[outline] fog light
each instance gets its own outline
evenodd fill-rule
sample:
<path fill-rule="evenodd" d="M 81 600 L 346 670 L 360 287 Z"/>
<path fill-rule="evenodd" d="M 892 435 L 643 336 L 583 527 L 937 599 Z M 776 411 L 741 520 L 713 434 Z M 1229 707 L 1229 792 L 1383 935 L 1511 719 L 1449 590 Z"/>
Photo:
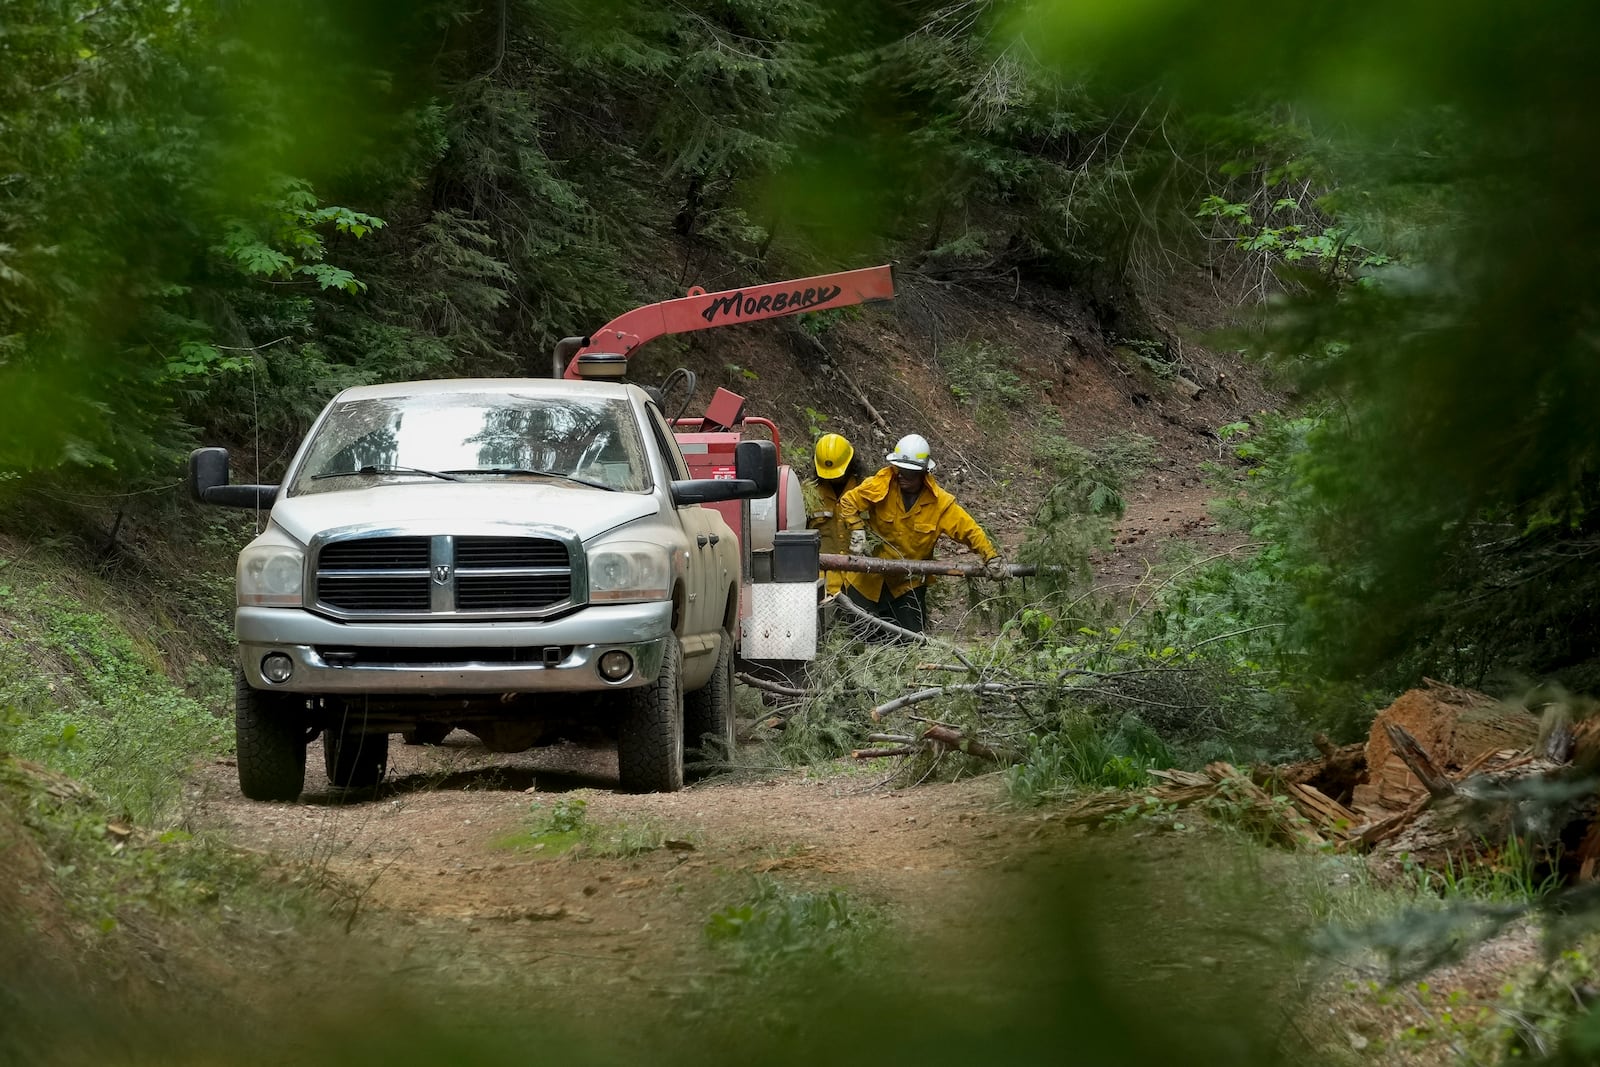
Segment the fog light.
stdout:
<path fill-rule="evenodd" d="M 289 657 L 281 653 L 273 653 L 264 657 L 261 662 L 261 673 L 266 680 L 272 683 L 282 683 L 289 679 L 293 670 L 293 663 Z"/>
<path fill-rule="evenodd" d="M 631 657 L 628 653 L 618 650 L 614 650 L 604 653 L 600 658 L 598 664 L 600 673 L 609 681 L 619 681 L 627 677 L 633 669 L 633 662 Z"/>

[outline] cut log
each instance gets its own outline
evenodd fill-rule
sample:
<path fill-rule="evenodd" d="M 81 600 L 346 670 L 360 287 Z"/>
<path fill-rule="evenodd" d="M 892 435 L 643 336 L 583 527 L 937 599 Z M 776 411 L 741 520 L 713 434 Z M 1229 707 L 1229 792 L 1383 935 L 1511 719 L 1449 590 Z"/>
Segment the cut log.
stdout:
<path fill-rule="evenodd" d="M 1428 790 L 1397 751 L 1386 727 L 1391 724 L 1400 727 L 1430 755 L 1433 767 L 1443 775 L 1452 776 L 1485 752 L 1507 749 L 1527 749 L 1537 738 L 1538 720 L 1524 709 L 1504 705 L 1480 693 L 1432 682 L 1427 688 L 1407 691 L 1375 719 L 1366 746 L 1367 782 L 1355 788 L 1350 806 L 1377 823 L 1407 808 Z"/>
<path fill-rule="evenodd" d="M 1364 837 L 1372 842 L 1374 868 L 1397 870 L 1408 864 L 1433 870 L 1460 869 L 1463 863 L 1484 862 L 1498 854 L 1512 836 L 1541 863 L 1552 863 L 1561 838 L 1572 832 L 1569 827 L 1588 827 L 1596 817 L 1593 796 L 1543 809 L 1531 821 L 1525 804 L 1513 802 L 1504 795 L 1511 785 L 1544 780 L 1554 781 L 1570 774 L 1570 768 L 1514 749 L 1493 753 L 1472 770 L 1455 776 L 1453 795 L 1438 797 L 1425 793 L 1411 807 Z M 1582 845 L 1577 856 L 1567 858 L 1571 868 L 1582 870 Z M 1486 804 L 1485 798 L 1502 798 Z"/>

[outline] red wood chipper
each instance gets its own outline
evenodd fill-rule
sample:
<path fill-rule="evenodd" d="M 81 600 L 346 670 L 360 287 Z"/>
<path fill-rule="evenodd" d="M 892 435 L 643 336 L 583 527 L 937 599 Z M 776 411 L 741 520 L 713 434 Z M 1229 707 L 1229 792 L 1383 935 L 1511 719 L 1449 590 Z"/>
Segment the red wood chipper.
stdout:
<path fill-rule="evenodd" d="M 789 466 L 781 466 L 778 493 L 764 499 L 713 503 L 739 537 L 742 557 L 739 654 L 744 661 L 779 664 L 814 658 L 817 642 L 818 539 L 815 531 L 808 531 L 799 477 Z M 885 300 L 894 297 L 893 269 L 887 265 L 709 293 L 695 286 L 686 296 L 634 308 L 588 336 L 564 338 L 555 348 L 554 373 L 567 378 L 618 378 L 627 375 L 629 357 L 641 346 L 658 337 Z M 734 447 L 749 434 L 762 434 L 778 444 L 780 431 L 771 419 L 745 414 L 745 397 L 719 387 L 701 415 L 670 420 L 681 452 L 694 478 L 734 478 Z M 661 387 L 662 400 L 677 383 L 686 385 L 690 394 L 681 404 L 692 402 L 693 378 L 685 372 L 674 372 Z"/>

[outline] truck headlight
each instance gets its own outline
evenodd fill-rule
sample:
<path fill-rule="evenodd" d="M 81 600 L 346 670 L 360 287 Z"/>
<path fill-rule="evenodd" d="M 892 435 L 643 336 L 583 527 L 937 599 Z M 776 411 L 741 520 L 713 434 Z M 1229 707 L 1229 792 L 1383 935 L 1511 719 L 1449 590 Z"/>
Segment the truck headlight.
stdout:
<path fill-rule="evenodd" d="M 631 602 L 666 600 L 670 592 L 671 573 L 667 550 L 659 546 L 637 543 L 607 545 L 591 549 L 588 555 L 589 595 L 590 602 Z"/>
<path fill-rule="evenodd" d="M 237 567 L 237 601 L 239 605 L 300 607 L 302 603 L 304 560 L 303 553 L 299 548 L 279 545 L 249 546 L 241 552 Z"/>

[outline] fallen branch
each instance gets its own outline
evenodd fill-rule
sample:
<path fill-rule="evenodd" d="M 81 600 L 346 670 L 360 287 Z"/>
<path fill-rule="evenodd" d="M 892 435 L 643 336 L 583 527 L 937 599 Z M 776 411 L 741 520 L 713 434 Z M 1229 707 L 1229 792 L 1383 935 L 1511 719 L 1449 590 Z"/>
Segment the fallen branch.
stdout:
<path fill-rule="evenodd" d="M 1015 753 L 999 750 L 974 738 L 968 737 L 960 732 L 944 726 L 935 725 L 928 728 L 923 734 L 924 739 L 969 755 L 987 759 L 1000 763 L 1015 763 L 1020 758 Z"/>
<path fill-rule="evenodd" d="M 864 609 L 848 596 L 836 596 L 834 603 L 861 619 L 872 624 L 888 633 L 906 640 L 930 645 L 947 650 L 969 670 L 977 669 L 958 647 L 935 639 L 923 633 L 905 628 L 874 615 Z"/>
<path fill-rule="evenodd" d="M 922 745 L 901 745 L 888 748 L 866 749 L 853 750 L 850 755 L 856 760 L 890 757 L 915 755 L 922 751 Z"/>
<path fill-rule="evenodd" d="M 881 721 L 883 716 L 899 709 L 952 693 L 968 692 L 983 695 L 1007 694 L 1015 690 L 1040 688 L 1045 683 L 1013 683 L 986 682 L 982 683 L 968 683 L 929 688 L 899 697 L 872 708 L 869 715 L 874 722 Z"/>
<path fill-rule="evenodd" d="M 738 680 L 748 686 L 778 695 L 802 698 L 812 696 L 814 691 L 787 686 L 780 683 L 756 677 L 745 672 L 738 672 L 735 676 Z"/>
<path fill-rule="evenodd" d="M 814 348 L 819 354 L 823 362 L 831 368 L 831 372 L 848 387 L 876 426 L 886 435 L 891 433 L 890 427 L 884 418 L 871 403 L 862 389 L 843 369 L 837 360 L 819 338 L 797 328 L 791 331 L 792 336 Z"/>
<path fill-rule="evenodd" d="M 877 733 L 869 734 L 867 742 L 885 744 L 890 747 L 852 750 L 852 758 L 861 759 L 906 756 L 929 753 L 937 757 L 951 751 L 958 751 L 968 755 L 1001 763 L 1016 763 L 1021 757 L 1012 750 L 999 748 L 967 735 L 959 729 L 943 724 L 932 724 L 924 731 L 920 738 L 898 734 Z"/>
<path fill-rule="evenodd" d="M 990 577 L 983 563 L 961 563 L 939 560 L 917 560 L 823 553 L 818 556 L 820 570 L 839 571 L 897 576 L 949 576 L 969 578 Z M 1005 564 L 1006 573 L 1011 577 L 1030 577 L 1043 571 L 1052 571 L 1060 568 L 1051 565 L 1041 566 L 1033 564 Z"/>

